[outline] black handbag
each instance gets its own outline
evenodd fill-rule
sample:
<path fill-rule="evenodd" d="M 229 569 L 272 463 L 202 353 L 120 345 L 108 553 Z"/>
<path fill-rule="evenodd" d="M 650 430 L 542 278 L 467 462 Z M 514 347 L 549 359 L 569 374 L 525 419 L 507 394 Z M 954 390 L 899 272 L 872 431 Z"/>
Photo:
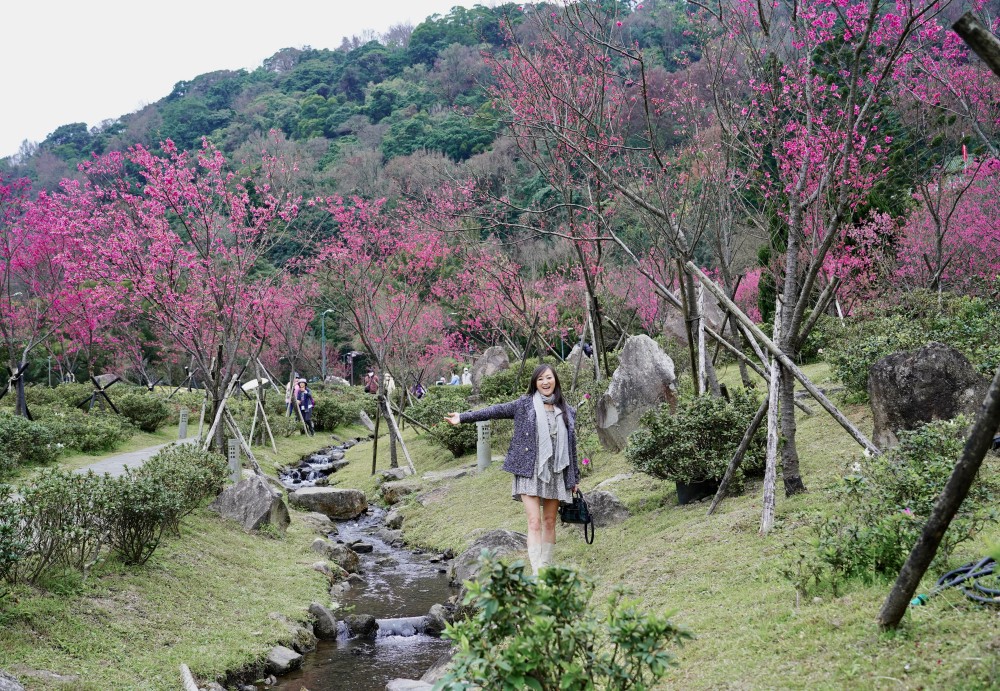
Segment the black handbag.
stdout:
<path fill-rule="evenodd" d="M 583 525 L 584 537 L 587 544 L 592 544 L 594 539 L 595 529 L 591 513 L 582 493 L 578 489 L 574 495 L 572 504 L 560 504 L 559 509 L 560 520 L 564 523 L 580 524 Z"/>

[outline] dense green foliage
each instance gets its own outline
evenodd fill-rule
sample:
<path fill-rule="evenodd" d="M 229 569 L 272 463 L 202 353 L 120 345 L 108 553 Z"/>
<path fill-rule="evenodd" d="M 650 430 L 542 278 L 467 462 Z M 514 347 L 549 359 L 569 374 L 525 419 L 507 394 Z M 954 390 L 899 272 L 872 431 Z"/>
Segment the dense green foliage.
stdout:
<path fill-rule="evenodd" d="M 0 475 L 7 474 L 20 465 L 35 464 L 43 465 L 54 461 L 58 453 L 54 434 L 50 428 L 38 422 L 33 422 L 21 417 L 12 415 L 5 411 L 0 410 Z"/>
<path fill-rule="evenodd" d="M 682 395 L 673 411 L 667 403 L 650 410 L 641 419 L 643 427 L 632 434 L 625 452 L 627 460 L 638 470 L 658 478 L 683 483 L 693 483 L 721 479 L 759 405 L 757 398 L 748 390 L 737 390 L 731 401 L 711 396 Z M 765 461 L 766 431 L 762 425 L 756 433 L 732 482 L 735 489 L 741 487 L 744 473 L 760 471 Z"/>
<path fill-rule="evenodd" d="M 847 579 L 859 579 L 865 581 L 892 576 L 898 572 L 919 536 L 962 451 L 968 420 L 960 417 L 953 420 L 932 422 L 916 430 L 901 432 L 899 445 L 880 456 L 855 462 L 838 489 L 842 502 L 838 512 L 814 517 L 811 524 L 814 537 L 785 571 L 802 593 L 828 582 L 835 590 Z M 958 545 L 971 539 L 988 523 L 998 520 L 995 505 L 998 487 L 986 478 L 991 474 L 982 472 L 941 540 L 932 570 L 942 567 Z"/>
<path fill-rule="evenodd" d="M 484 556 L 478 580 L 469 584 L 465 604 L 475 607 L 473 617 L 449 626 L 444 635 L 459 647 L 446 676 L 433 688 L 451 691 L 482 688 L 507 691 L 573 689 L 650 689 L 676 663 L 669 647 L 682 644 L 691 634 L 671 623 L 668 617 L 642 612 L 637 601 L 627 599 L 625 591 L 618 590 L 608 599 L 606 612 L 590 605 L 595 585 L 576 570 L 560 567 L 545 568 L 536 578 L 526 573 L 523 560 L 508 565 Z"/>
<path fill-rule="evenodd" d="M 339 427 L 356 424 L 362 411 L 366 412 L 374 420 L 376 404 L 375 397 L 366 393 L 359 387 L 328 387 L 321 391 L 314 391 L 315 404 L 312 420 L 317 431 L 333 431 Z"/>
<path fill-rule="evenodd" d="M 162 399 L 150 393 L 130 392 L 117 399 L 115 403 L 122 415 L 143 432 L 154 433 L 170 416 L 170 408 Z"/>
<path fill-rule="evenodd" d="M 176 531 L 182 518 L 199 506 L 206 497 L 213 497 L 222 491 L 229 471 L 227 459 L 214 452 L 203 450 L 193 444 L 182 444 L 165 448 L 144 462 L 135 475 L 148 480 L 162 492 L 173 496 L 169 504 L 172 513 L 164 518 L 167 525 Z"/>
<path fill-rule="evenodd" d="M 952 346 L 961 352 L 986 376 L 992 375 L 1000 364 L 1000 302 L 972 297 L 919 291 L 913 291 L 894 298 L 891 302 L 871 304 L 849 319 L 843 327 L 835 319 L 824 322 L 825 357 L 836 375 L 845 386 L 850 402 L 861 402 L 867 400 L 868 373 L 872 365 L 882 358 L 898 351 L 917 349 L 933 341 Z"/>
<path fill-rule="evenodd" d="M 180 519 L 222 488 L 227 472 L 226 460 L 220 456 L 185 445 L 163 450 L 137 470 L 127 469 L 121 477 L 50 470 L 42 472 L 19 490 L 23 501 L 8 501 L 11 489 L 0 484 L 0 498 L 5 500 L 0 511 L 0 578 L 12 583 L 35 583 L 54 571 L 67 569 L 87 575 L 93 565 L 110 550 L 125 564 L 142 564 L 154 553 L 165 529 L 178 529 Z"/>
<path fill-rule="evenodd" d="M 467 399 L 471 393 L 471 386 L 455 386 L 447 385 L 428 387 L 426 394 L 418 403 L 407 410 L 409 416 L 431 429 L 437 441 L 456 457 L 475 451 L 477 442 L 476 427 L 470 424 L 451 425 L 443 419 L 449 412 L 469 410 Z"/>
<path fill-rule="evenodd" d="M 50 430 L 56 443 L 62 445 L 61 450 L 72 450 L 88 453 L 94 453 L 112 450 L 135 434 L 135 429 L 127 419 L 109 411 L 97 410 L 87 413 L 75 408 L 50 407 L 37 409 L 35 413 L 40 423 Z"/>

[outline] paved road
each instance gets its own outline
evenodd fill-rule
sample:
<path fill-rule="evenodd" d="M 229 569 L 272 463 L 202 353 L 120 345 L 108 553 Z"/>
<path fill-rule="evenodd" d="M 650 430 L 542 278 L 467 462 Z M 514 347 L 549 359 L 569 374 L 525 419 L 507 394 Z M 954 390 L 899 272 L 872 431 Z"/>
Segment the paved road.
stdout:
<path fill-rule="evenodd" d="M 115 477 L 122 475 L 126 467 L 134 468 L 142 465 L 144 461 L 154 455 L 160 450 L 174 443 L 194 443 L 197 439 L 190 437 L 179 442 L 171 442 L 109 457 L 90 465 L 75 470 L 76 473 L 85 473 L 90 470 L 99 475 L 107 473 Z"/>

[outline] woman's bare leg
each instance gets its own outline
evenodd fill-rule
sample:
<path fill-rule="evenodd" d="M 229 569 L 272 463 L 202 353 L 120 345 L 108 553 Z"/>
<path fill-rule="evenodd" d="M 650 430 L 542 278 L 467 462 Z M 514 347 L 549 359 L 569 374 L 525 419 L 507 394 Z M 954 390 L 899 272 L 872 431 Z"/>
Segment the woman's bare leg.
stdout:
<path fill-rule="evenodd" d="M 556 540 L 555 529 L 558 515 L 559 499 L 541 499 L 542 506 L 541 527 L 541 544 L 554 544 Z"/>
<path fill-rule="evenodd" d="M 528 523 L 527 542 L 527 551 L 533 574 L 536 575 L 541 564 L 542 542 L 542 522 L 540 501 L 539 497 L 535 496 L 522 494 L 521 498 L 525 508 Z"/>

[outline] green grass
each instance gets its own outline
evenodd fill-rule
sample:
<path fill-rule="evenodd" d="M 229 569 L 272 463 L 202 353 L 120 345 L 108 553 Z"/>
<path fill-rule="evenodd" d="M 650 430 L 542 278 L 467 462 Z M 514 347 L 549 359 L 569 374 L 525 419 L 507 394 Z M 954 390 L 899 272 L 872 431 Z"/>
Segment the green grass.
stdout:
<path fill-rule="evenodd" d="M 637 474 L 610 487 L 632 511 L 632 517 L 619 525 L 598 530 L 594 545 L 585 545 L 579 527 L 559 527 L 556 560 L 583 568 L 597 583 L 596 603 L 616 585 L 627 585 L 649 610 L 674 611 L 674 620 L 692 630 L 697 638 L 679 652 L 680 665 L 662 688 L 702 689 L 995 688 L 1000 684 L 1000 641 L 996 610 L 976 608 L 955 591 L 933 597 L 929 606 L 911 610 L 898 633 L 880 633 L 873 621 L 892 582 L 847 585 L 839 598 L 823 591 L 816 600 L 797 602 L 795 590 L 778 572 L 790 548 L 805 539 L 801 518 L 814 512 L 837 510 L 831 489 L 861 449 L 814 401 L 812 418 L 799 413 L 798 438 L 802 475 L 809 492 L 784 499 L 779 480 L 776 525 L 770 536 L 760 537 L 761 484 L 749 483 L 744 495 L 727 499 L 714 516 L 706 516 L 707 502 L 678 508 L 673 485 Z M 482 532 L 496 528 L 527 529 L 521 506 L 509 498 L 510 477 L 495 465 L 482 474 L 452 482 L 446 495 L 425 506 L 412 499 L 404 507 L 406 540 L 423 547 L 463 549 Z M 621 456 L 602 453 L 593 458 L 595 471 L 581 482 L 585 492 L 611 476 L 631 471 Z M 963 546 L 953 560 L 958 565 L 986 553 L 1000 541 L 1000 530 L 995 525 L 974 544 Z M 842 409 L 867 434 L 872 430 L 869 409 L 856 407 Z M 817 386 L 829 385 L 826 365 L 804 367 Z M 738 371 L 732 366 L 722 377 L 732 386 L 738 385 Z M 939 574 L 928 574 L 921 591 L 929 589 Z M 437 467 L 443 460 L 435 457 L 426 468 Z"/>
<path fill-rule="evenodd" d="M 203 508 L 181 521 L 181 537 L 167 536 L 149 562 L 141 567 L 125 567 L 111 560 L 98 564 L 85 584 L 75 573 L 53 578 L 37 588 L 18 587 L 0 600 L 0 668 L 14 673 L 30 689 L 179 689 L 179 665 L 185 662 L 200 679 L 222 679 L 227 672 L 245 669 L 259 663 L 275 644 L 291 640 L 285 628 L 269 616 L 273 611 L 305 622 L 309 603 L 316 601 L 329 604 L 325 578 L 310 568 L 317 558 L 309 548 L 315 536 L 294 519 L 285 537 L 279 540 L 246 533 L 238 526 Z M 329 443 L 329 438 L 296 436 L 277 440 L 279 452 L 254 450 L 265 470 L 269 472 Z M 153 435 L 140 435 L 153 445 L 176 439 L 176 427 Z M 97 455 L 62 459 L 81 466 L 101 459 Z M 104 457 L 141 447 L 134 437 L 131 444 Z"/>

